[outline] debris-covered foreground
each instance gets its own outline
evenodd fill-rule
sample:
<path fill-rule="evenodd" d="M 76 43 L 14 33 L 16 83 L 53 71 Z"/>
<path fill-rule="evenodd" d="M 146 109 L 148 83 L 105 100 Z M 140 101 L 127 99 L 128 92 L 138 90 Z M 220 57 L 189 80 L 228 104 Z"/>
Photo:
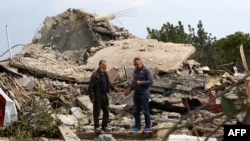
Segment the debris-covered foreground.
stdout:
<path fill-rule="evenodd" d="M 211 70 L 193 60 L 187 60 L 190 55 L 195 52 L 195 48 L 189 45 L 157 42 L 157 40 L 141 39 L 130 34 L 127 30 L 110 24 L 108 20 L 110 20 L 110 16 L 99 16 L 76 9 L 70 9 L 53 17 L 47 17 L 39 31 L 30 44 L 26 45 L 21 52 L 9 59 L 1 62 L 0 67 L 1 82 L 0 80 L 1 95 L 6 94 L 9 98 L 10 103 L 14 104 L 15 108 L 9 108 L 7 103 L 1 101 L 2 109 L 8 109 L 1 111 L 2 128 L 1 135 L 10 139 L 23 140 L 63 140 L 67 141 L 80 140 L 99 140 L 103 141 L 114 140 L 181 140 L 189 138 L 193 140 L 204 140 L 208 136 L 210 141 L 223 140 L 223 124 L 236 124 L 242 121 L 242 112 L 228 121 L 226 117 L 225 107 L 229 107 L 221 104 L 226 100 L 235 103 L 239 110 L 244 103 L 244 85 L 239 82 L 245 75 L 241 72 L 236 70 L 231 72 L 224 70 Z M 152 71 L 154 78 L 154 83 L 151 87 L 150 107 L 152 119 L 152 133 L 130 133 L 134 120 L 132 115 L 133 107 L 132 99 L 133 95 L 124 96 L 124 92 L 130 85 L 133 67 L 132 61 L 134 57 L 141 57 L 143 61 Z M 98 134 L 94 133 L 92 114 L 92 105 L 87 94 L 87 88 L 90 75 L 96 69 L 100 59 L 107 59 L 110 81 L 119 88 L 120 93 L 110 93 L 110 124 L 111 132 Z M 6 115 L 10 119 L 7 124 Z M 242 97 L 238 98 L 239 92 Z"/>

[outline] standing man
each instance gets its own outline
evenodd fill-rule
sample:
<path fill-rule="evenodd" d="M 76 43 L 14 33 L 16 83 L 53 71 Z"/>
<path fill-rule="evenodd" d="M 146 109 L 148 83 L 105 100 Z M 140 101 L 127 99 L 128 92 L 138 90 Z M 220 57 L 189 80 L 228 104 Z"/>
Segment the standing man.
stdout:
<path fill-rule="evenodd" d="M 103 131 L 107 131 L 107 127 L 109 120 L 109 99 L 107 94 L 110 92 L 110 89 L 114 90 L 116 93 L 119 90 L 110 83 L 108 75 L 106 71 L 107 66 L 107 62 L 104 60 L 100 60 L 98 69 L 91 75 L 91 78 L 88 90 L 89 90 L 89 95 L 90 99 L 93 104 L 93 112 L 94 124 L 95 132 L 100 132 L 99 125 L 99 121 L 100 111 L 102 110 L 103 113 L 102 124 L 101 126 Z"/>
<path fill-rule="evenodd" d="M 133 132 L 137 132 L 141 130 L 141 122 L 140 113 L 142 109 L 145 119 L 145 126 L 144 131 L 149 132 L 147 131 L 151 131 L 151 120 L 149 108 L 149 104 L 150 92 L 149 86 L 153 84 L 153 81 L 152 76 L 148 68 L 145 67 L 142 62 L 140 58 L 136 57 L 133 62 L 134 62 L 135 69 L 133 75 L 133 82 L 129 90 L 125 92 L 125 95 L 127 95 L 133 91 L 134 91 L 134 95 L 133 99 L 134 105 L 134 111 L 135 125 L 132 130 Z"/>

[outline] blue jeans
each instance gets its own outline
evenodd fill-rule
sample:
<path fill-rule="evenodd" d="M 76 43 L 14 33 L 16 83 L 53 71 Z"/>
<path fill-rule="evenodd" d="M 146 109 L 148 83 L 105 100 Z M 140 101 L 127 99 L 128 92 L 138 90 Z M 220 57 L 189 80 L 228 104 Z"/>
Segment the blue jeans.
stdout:
<path fill-rule="evenodd" d="M 146 126 L 144 127 L 149 127 L 150 129 L 151 125 L 151 120 L 149 108 L 149 103 L 150 93 L 145 93 L 141 94 L 135 93 L 134 96 L 133 100 L 134 104 L 134 113 L 135 123 L 135 127 L 140 128 L 141 128 L 141 122 L 140 113 L 142 109 L 143 111 L 143 112 L 145 119 L 145 124 Z"/>

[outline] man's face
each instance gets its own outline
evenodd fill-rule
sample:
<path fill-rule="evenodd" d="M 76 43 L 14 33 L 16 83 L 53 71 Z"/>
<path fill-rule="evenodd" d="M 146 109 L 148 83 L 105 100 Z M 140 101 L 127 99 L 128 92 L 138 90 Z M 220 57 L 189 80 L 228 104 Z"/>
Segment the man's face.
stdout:
<path fill-rule="evenodd" d="M 134 65 L 136 69 L 140 69 L 142 66 L 142 62 L 139 60 L 135 60 L 134 63 Z"/>
<path fill-rule="evenodd" d="M 100 67 L 101 71 L 105 71 L 107 67 L 107 63 L 106 62 L 102 62 L 100 65 Z"/>

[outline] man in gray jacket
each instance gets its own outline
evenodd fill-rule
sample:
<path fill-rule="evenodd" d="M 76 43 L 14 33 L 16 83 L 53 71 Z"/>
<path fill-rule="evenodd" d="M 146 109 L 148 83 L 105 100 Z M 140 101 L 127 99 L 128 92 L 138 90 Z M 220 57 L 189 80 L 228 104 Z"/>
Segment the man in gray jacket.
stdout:
<path fill-rule="evenodd" d="M 135 69 L 133 75 L 133 82 L 129 90 L 125 92 L 125 95 L 127 95 L 133 91 L 134 91 L 134 95 L 133 99 L 134 105 L 134 111 L 135 125 L 132 130 L 133 132 L 137 132 L 141 130 L 141 122 L 140 113 L 142 109 L 145 119 L 145 126 L 144 131 L 149 132 L 147 131 L 151 131 L 151 119 L 149 107 L 150 90 L 149 88 L 153 83 L 153 79 L 149 69 L 144 66 L 140 58 L 136 57 L 135 59 L 134 57 L 134 63 Z"/>

